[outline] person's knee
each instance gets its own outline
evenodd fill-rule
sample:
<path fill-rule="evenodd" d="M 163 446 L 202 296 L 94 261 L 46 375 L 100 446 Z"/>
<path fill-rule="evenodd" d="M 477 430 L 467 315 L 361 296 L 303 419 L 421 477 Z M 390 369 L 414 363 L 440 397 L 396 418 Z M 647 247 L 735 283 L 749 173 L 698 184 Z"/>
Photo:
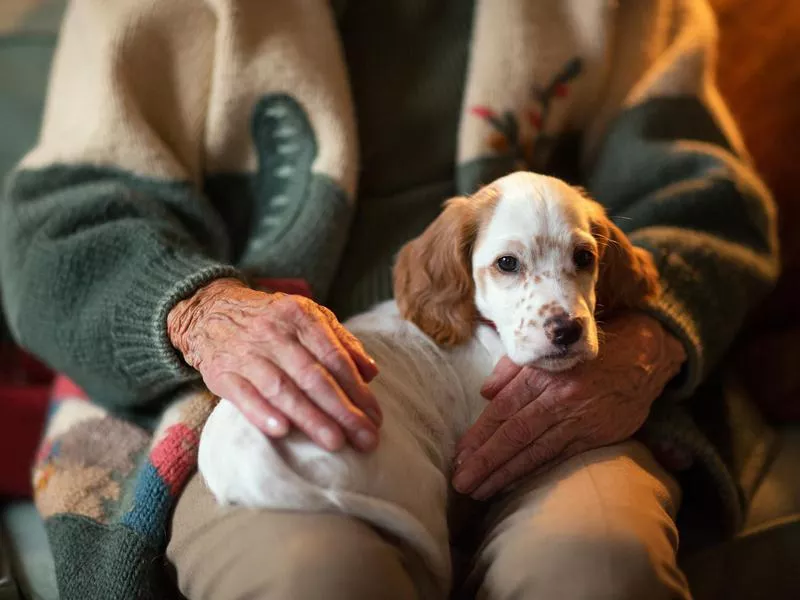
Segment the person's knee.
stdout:
<path fill-rule="evenodd" d="M 665 555 L 646 540 L 629 532 L 598 532 L 593 534 L 575 531 L 550 536 L 545 540 L 537 540 L 535 544 L 521 536 L 508 536 L 486 573 L 479 597 L 493 600 L 528 597 L 559 597 L 575 599 L 659 599 L 688 598 L 688 593 L 684 576 L 676 566 L 674 555 Z"/>
<path fill-rule="evenodd" d="M 347 519 L 333 527 L 328 527 L 324 532 L 306 530 L 286 540 L 279 566 L 275 566 L 264 591 L 270 592 L 256 597 L 281 599 L 285 598 L 370 599 L 379 598 L 408 600 L 415 597 L 413 585 L 404 565 L 400 551 L 363 523 Z"/>
<path fill-rule="evenodd" d="M 322 598 L 328 600 L 381 598 L 405 600 L 416 596 L 400 550 L 363 522 L 344 516 L 291 512 L 253 511 L 240 509 L 224 512 L 197 500 L 205 500 L 203 488 L 193 485 L 185 505 L 179 506 L 173 521 L 173 534 L 167 553 L 175 568 L 177 582 L 184 596 L 191 600 L 275 599 Z"/>

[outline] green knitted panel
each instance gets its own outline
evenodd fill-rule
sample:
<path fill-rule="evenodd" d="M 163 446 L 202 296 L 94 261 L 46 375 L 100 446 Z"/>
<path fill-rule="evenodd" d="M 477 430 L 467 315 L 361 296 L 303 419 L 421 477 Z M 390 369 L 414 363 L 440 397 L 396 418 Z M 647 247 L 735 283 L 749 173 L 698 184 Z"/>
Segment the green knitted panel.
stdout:
<path fill-rule="evenodd" d="M 59 584 L 60 600 L 167 600 L 181 597 L 168 577 L 163 549 L 152 546 L 128 527 L 118 524 L 104 525 L 76 515 L 59 515 L 46 520 L 47 534 L 54 549 L 59 550 L 54 553 L 57 579 Z"/>
<path fill-rule="evenodd" d="M 348 235 L 353 209 L 341 187 L 328 176 L 311 172 L 317 153 L 317 145 L 314 132 L 303 109 L 291 96 L 275 94 L 263 98 L 253 107 L 252 134 L 258 154 L 258 168 L 256 174 L 230 173 L 210 175 L 206 182 L 206 192 L 228 226 L 237 266 L 250 275 L 274 278 L 301 278 L 309 283 L 317 298 L 324 301 Z"/>

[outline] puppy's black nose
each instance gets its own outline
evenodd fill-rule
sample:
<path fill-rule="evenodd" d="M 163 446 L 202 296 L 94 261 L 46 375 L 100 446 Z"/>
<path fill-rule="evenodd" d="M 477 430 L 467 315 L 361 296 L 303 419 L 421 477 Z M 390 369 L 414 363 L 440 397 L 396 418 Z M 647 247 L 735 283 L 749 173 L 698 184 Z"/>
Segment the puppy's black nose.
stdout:
<path fill-rule="evenodd" d="M 568 346 L 573 344 L 581 338 L 583 330 L 583 325 L 579 319 L 574 319 L 564 316 L 557 316 L 547 320 L 544 325 L 547 336 L 554 345 L 564 346 Z"/>

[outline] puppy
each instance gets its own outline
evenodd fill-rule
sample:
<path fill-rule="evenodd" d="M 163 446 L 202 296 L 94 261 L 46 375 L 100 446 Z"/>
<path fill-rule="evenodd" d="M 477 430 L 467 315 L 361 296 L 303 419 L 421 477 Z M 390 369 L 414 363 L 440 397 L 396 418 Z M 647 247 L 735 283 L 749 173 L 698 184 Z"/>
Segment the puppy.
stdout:
<path fill-rule="evenodd" d="M 380 374 L 370 385 L 384 413 L 380 445 L 367 455 L 347 449 L 335 454 L 321 450 L 299 432 L 277 441 L 266 437 L 229 402 L 221 399 L 204 428 L 199 447 L 199 470 L 219 504 L 261 508 L 344 513 L 366 521 L 403 547 L 421 598 L 445 598 L 450 585 L 450 560 L 446 514 L 449 477 L 455 442 L 486 407 L 479 388 L 503 354 L 517 363 L 559 372 L 598 355 L 597 314 L 642 305 L 658 293 L 657 273 L 649 253 L 634 246 L 606 216 L 601 206 L 578 190 L 557 179 L 522 171 L 497 180 L 472 196 L 450 199 L 439 217 L 423 233 L 400 250 L 394 271 L 395 299 L 345 322 L 380 366 Z"/>

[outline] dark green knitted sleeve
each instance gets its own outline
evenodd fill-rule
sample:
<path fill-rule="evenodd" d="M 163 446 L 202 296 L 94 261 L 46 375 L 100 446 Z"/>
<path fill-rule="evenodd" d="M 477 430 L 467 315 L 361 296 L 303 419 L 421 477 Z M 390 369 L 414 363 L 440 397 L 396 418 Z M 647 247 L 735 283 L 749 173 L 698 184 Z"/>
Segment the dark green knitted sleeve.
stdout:
<path fill-rule="evenodd" d="M 163 393 L 197 377 L 171 346 L 166 336 L 166 314 L 175 303 L 211 279 L 238 274 L 227 262 L 226 233 L 211 206 L 188 184 L 143 179 L 120 171 L 100 167 L 54 166 L 41 169 L 17 171 L 10 177 L 0 209 L 0 270 L 4 305 L 12 332 L 17 341 L 59 371 L 68 375 L 98 402 L 117 408 L 145 407 Z"/>
<path fill-rule="evenodd" d="M 769 192 L 747 164 L 736 153 L 706 108 L 694 97 L 654 98 L 624 111 L 609 125 L 586 187 L 605 206 L 618 225 L 629 234 L 634 243 L 650 250 L 656 260 L 664 289 L 663 297 L 650 309 L 684 343 L 689 359 L 674 391 L 678 397 L 687 397 L 726 351 L 747 315 L 770 289 L 778 274 L 775 210 Z"/>
<path fill-rule="evenodd" d="M 143 413 L 157 408 L 162 395 L 198 377 L 181 359 L 166 337 L 166 316 L 175 303 L 214 278 L 239 275 L 229 262 L 228 235 L 224 222 L 201 188 L 207 159 L 204 144 L 214 47 L 215 24 L 210 8 L 188 3 L 106 2 L 89 0 L 67 4 L 53 61 L 38 141 L 7 180 L 0 206 L 0 288 L 10 332 L 21 345 L 76 382 L 95 401 L 114 409 Z"/>

